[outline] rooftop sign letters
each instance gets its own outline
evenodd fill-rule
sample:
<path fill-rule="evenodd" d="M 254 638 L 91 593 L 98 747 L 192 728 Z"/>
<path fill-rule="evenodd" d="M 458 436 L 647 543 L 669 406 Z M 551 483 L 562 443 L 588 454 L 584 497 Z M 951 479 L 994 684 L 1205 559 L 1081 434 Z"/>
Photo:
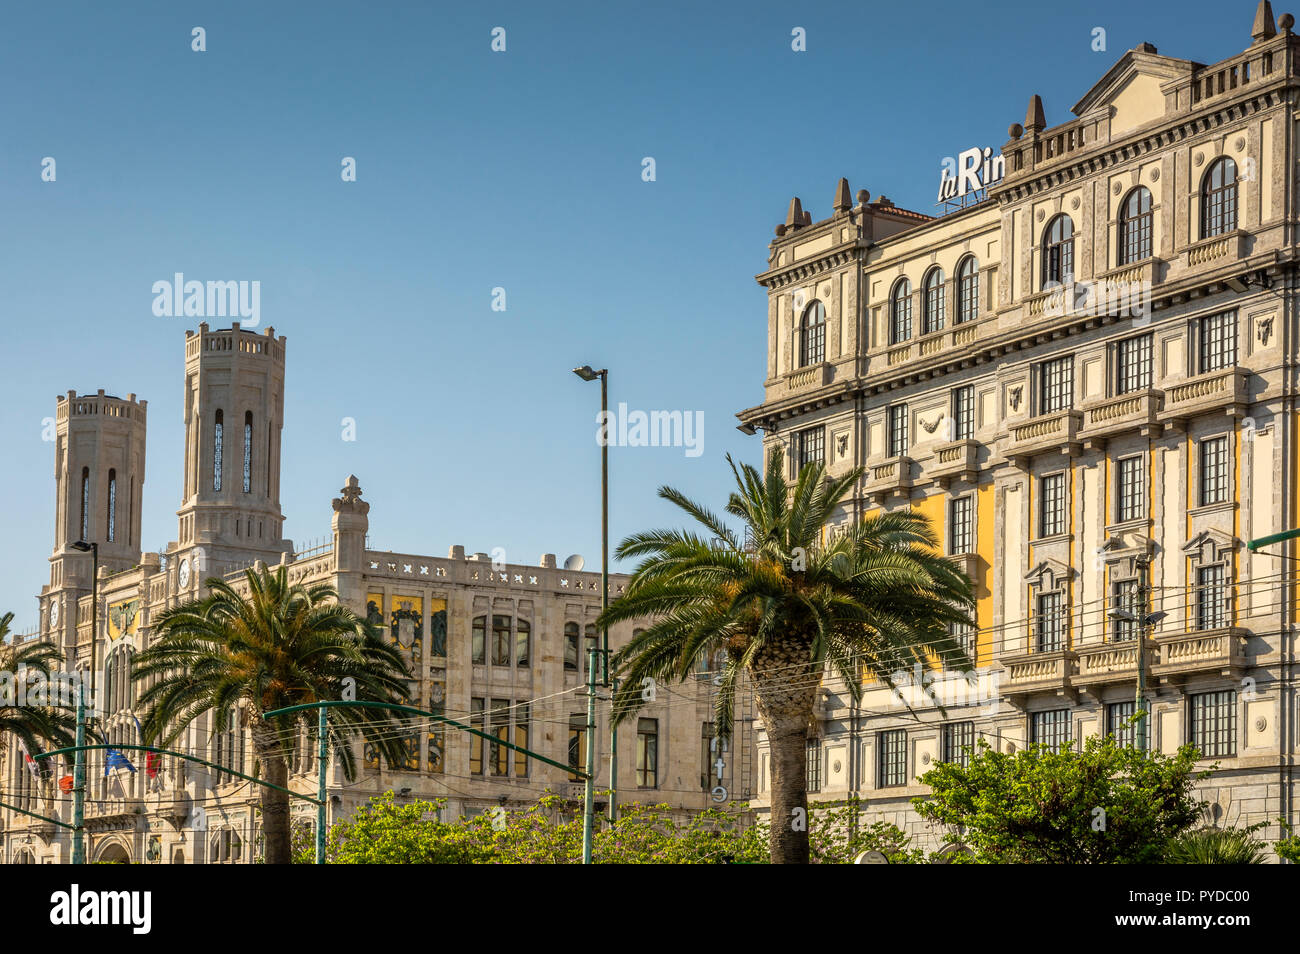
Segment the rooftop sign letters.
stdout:
<path fill-rule="evenodd" d="M 1005 160 L 1001 154 L 994 156 L 992 147 L 973 147 L 959 153 L 955 163 L 950 159 L 944 161 L 941 171 L 941 177 L 938 194 L 938 203 L 972 201 L 966 197 L 974 197 L 1002 179 L 1004 174 Z"/>

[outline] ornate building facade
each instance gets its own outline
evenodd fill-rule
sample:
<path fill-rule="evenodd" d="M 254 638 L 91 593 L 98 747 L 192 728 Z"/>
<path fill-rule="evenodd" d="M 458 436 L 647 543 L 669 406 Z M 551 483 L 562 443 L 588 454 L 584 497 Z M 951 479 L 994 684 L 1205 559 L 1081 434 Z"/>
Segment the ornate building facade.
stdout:
<path fill-rule="evenodd" d="M 832 473 L 866 470 L 842 521 L 885 508 L 914 507 L 932 518 L 946 550 L 975 581 L 977 628 L 961 634 L 976 668 L 933 683 L 944 710 L 926 703 L 918 681 L 899 692 L 872 685 L 856 706 L 840 684 L 826 683 L 807 747 L 812 798 L 863 797 L 873 817 L 896 822 L 932 845 L 940 835 L 921 824 L 909 801 L 927 790 L 916 779 L 940 760 L 962 759 L 978 739 L 1008 753 L 1032 743 L 1069 744 L 1103 732 L 1132 739 L 1139 661 L 1145 670 L 1150 747 L 1168 753 L 1194 742 L 1213 774 L 1200 790 L 1218 824 L 1294 822 L 1296 573 L 1291 543 L 1249 550 L 1246 542 L 1297 527 L 1297 197 L 1300 49 L 1289 14 L 1276 21 L 1266 0 L 1258 6 L 1246 51 L 1209 65 L 1166 56 L 1147 43 L 1123 55 L 1072 109 L 1073 118 L 1049 128 L 1037 95 L 997 157 L 976 149 L 956 173 L 968 204 L 938 217 L 909 212 L 840 182 L 830 216 L 815 222 L 795 199 L 757 280 L 769 292 L 764 403 L 739 413 L 742 430 L 763 429 L 764 451 L 783 447 L 792 476 L 803 461 L 822 460 Z M 765 746 L 760 742 L 757 806 L 763 808 L 770 784 Z M 941 200 L 959 192 L 951 170 L 942 177 Z"/>
<path fill-rule="evenodd" d="M 142 399 L 70 393 L 57 399 L 56 515 L 50 584 L 41 590 L 39 631 L 18 638 L 51 641 L 79 671 L 96 672 L 108 744 L 140 744 L 130 659 L 150 642 L 157 614 L 204 593 L 204 581 L 215 574 L 246 590 L 241 568 L 260 563 L 284 566 L 291 582 L 331 584 L 345 604 L 367 617 L 403 648 L 413 675 L 413 703 L 571 766 L 585 760 L 586 650 L 599 642 L 594 622 L 601 605 L 601 574 L 564 568 L 548 553 L 535 566 L 507 564 L 453 545 L 445 558 L 374 551 L 367 540 L 369 508 L 356 477 L 350 477 L 333 503 L 330 542 L 298 552 L 281 534 L 280 437 L 285 405 L 286 338 L 203 325 L 185 338 L 185 460 L 177 539 L 160 554 L 140 551 L 147 404 Z M 87 803 L 88 859 L 160 863 L 233 863 L 254 861 L 259 853 L 258 787 L 225 771 L 257 772 L 245 730 L 215 732 L 205 716 L 171 747 L 217 764 L 218 768 L 125 750 L 132 767 L 106 765 L 103 751 L 89 754 Z M 411 722 L 405 764 L 392 768 L 359 745 L 362 771 L 349 783 L 335 763 L 330 769 L 328 818 L 331 825 L 376 794 L 445 799 L 444 817 L 526 807 L 547 790 L 566 797 L 579 812 L 583 786 L 568 773 L 433 720 Z M 749 758 L 719 761 L 711 751 L 713 679 L 705 672 L 659 695 L 618 730 L 618 802 L 665 803 L 681 813 L 748 797 Z M 69 759 L 38 779 L 13 740 L 6 740 L 2 801 L 70 822 L 72 798 L 58 783 L 73 772 Z M 0 808 L 0 842 L 5 863 L 59 863 L 71 858 L 67 829 Z M 598 788 L 610 787 L 609 702 L 600 702 L 597 722 Z M 291 787 L 300 794 L 316 794 L 316 757 L 302 745 L 291 768 Z M 92 615 L 92 555 L 72 546 L 79 541 L 98 543 L 97 611 Z M 315 805 L 294 800 L 295 824 L 314 825 Z M 752 713 L 741 712 L 737 742 L 752 738 Z M 631 637 L 632 626 L 610 630 L 613 649 Z M 619 594 L 627 578 L 613 575 L 610 598 Z"/>

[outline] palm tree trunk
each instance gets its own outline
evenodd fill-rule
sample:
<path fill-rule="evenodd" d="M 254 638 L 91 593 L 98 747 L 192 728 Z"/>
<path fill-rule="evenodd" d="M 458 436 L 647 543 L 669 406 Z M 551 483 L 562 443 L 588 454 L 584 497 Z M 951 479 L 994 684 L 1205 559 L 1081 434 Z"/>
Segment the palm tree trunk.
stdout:
<path fill-rule="evenodd" d="M 263 820 L 264 858 L 266 864 L 290 864 L 292 860 L 289 795 L 285 792 L 263 786 L 260 795 Z M 265 781 L 283 788 L 287 786 L 288 769 L 280 739 L 275 727 L 257 716 L 250 718 L 250 732 L 254 750 L 262 768 L 262 776 Z"/>
<path fill-rule="evenodd" d="M 809 864 L 806 743 L 817 689 L 808 649 L 793 642 L 755 655 L 751 668 L 757 706 L 765 727 L 769 744 L 771 771 L 770 830 L 770 859 L 773 864 Z"/>

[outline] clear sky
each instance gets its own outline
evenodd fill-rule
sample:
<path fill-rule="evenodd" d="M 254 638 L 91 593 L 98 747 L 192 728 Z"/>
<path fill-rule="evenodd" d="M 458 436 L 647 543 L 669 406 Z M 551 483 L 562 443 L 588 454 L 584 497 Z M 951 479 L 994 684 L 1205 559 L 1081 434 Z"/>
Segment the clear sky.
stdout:
<path fill-rule="evenodd" d="M 151 285 L 178 272 L 199 280 L 260 280 L 262 323 L 289 337 L 282 485 L 287 535 L 301 544 L 329 533 L 330 499 L 354 472 L 371 504 L 371 540 L 380 548 L 441 556 L 452 543 L 534 564 L 544 551 L 599 562 L 598 388 L 568 373 L 576 365 L 609 366 L 614 404 L 703 413 L 703 453 L 654 446 L 611 449 L 612 537 L 679 520 L 654 490 L 668 482 L 720 508 L 730 483 L 725 453 L 758 463 L 759 438 L 738 433 L 733 413 L 761 402 L 766 330 L 765 292 L 752 280 L 793 194 L 819 219 L 828 215 L 838 177 L 918 211 L 932 211 L 942 158 L 974 144 L 1000 146 L 1036 91 L 1053 125 L 1126 50 L 1148 40 L 1166 54 L 1210 63 L 1248 47 L 1254 2 L 924 3 L 276 3 L 8 3 L 0 20 L 0 313 L 3 348 L 0 400 L 4 500 L 0 510 L 0 610 L 13 609 L 19 630 L 32 626 L 53 540 L 53 444 L 42 440 L 42 423 L 64 391 L 135 393 L 150 402 L 143 546 L 159 550 L 175 537 L 181 486 L 184 331 L 198 319 L 155 317 Z M 357 182 L 341 181 L 342 157 L 356 158 Z M 42 158 L 55 158 L 57 181 L 41 181 Z M 206 53 L 191 50 L 193 27 L 206 30 Z M 492 52 L 492 28 L 505 28 L 506 52 Z M 356 419 L 356 441 L 343 441 L 342 418 Z M 794 28 L 806 30 L 806 52 L 791 50 Z M 642 180 L 643 157 L 654 157 L 656 181 Z M 493 288 L 504 288 L 506 311 L 492 310 Z M 1095 27 L 1106 30 L 1106 51 L 1093 51 Z"/>

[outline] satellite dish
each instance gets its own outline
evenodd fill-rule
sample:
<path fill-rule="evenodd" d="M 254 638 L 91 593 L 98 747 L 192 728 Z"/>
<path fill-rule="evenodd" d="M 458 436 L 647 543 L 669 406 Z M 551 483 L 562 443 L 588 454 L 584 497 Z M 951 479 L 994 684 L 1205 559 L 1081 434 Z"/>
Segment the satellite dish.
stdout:
<path fill-rule="evenodd" d="M 585 565 L 585 559 L 579 554 L 574 554 L 565 559 L 564 568 L 569 571 L 574 572 L 581 571 Z"/>

